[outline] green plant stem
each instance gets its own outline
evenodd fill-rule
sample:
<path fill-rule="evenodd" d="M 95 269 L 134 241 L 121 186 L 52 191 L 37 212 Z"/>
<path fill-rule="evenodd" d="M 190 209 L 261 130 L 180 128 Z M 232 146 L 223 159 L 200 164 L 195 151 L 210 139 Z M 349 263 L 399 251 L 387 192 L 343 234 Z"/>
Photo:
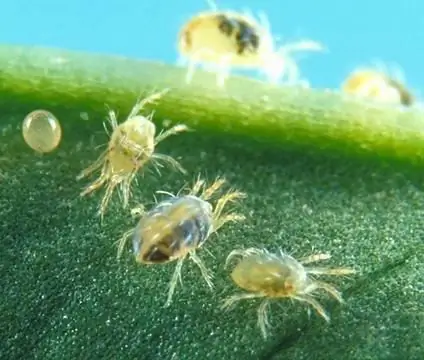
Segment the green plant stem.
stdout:
<path fill-rule="evenodd" d="M 121 113 L 129 111 L 137 97 L 146 95 L 150 92 L 167 88 L 172 89 L 155 107 L 157 117 L 175 122 L 183 122 L 197 130 L 246 136 L 273 144 L 303 146 L 312 150 L 321 149 L 395 159 L 413 163 L 422 163 L 424 159 L 424 112 L 420 108 L 406 109 L 374 105 L 343 97 L 339 92 L 272 86 L 249 78 L 233 77 L 228 80 L 225 90 L 217 87 L 214 74 L 198 70 L 191 85 L 185 84 L 185 70 L 171 65 L 130 59 L 116 56 L 93 54 L 37 47 L 0 45 L 0 106 L 17 100 L 21 104 L 27 100 L 42 107 L 53 108 L 57 106 L 106 113 L 105 104 L 116 109 Z"/>

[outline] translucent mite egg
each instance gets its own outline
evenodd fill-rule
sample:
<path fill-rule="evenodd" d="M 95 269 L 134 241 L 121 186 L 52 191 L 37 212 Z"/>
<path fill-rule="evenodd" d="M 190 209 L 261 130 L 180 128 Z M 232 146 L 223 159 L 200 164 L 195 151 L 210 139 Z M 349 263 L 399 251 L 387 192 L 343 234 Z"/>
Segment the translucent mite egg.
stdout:
<path fill-rule="evenodd" d="M 178 262 L 170 284 L 166 305 L 170 304 L 177 283 L 181 276 L 181 270 L 184 259 L 188 257 L 199 267 L 202 275 L 209 287 L 213 286 L 210 273 L 196 253 L 198 249 L 204 245 L 211 235 L 229 221 L 238 221 L 245 218 L 241 215 L 231 212 L 223 213 L 226 204 L 246 195 L 236 191 L 230 191 L 219 198 L 214 207 L 209 201 L 212 196 L 224 183 L 224 179 L 218 179 L 210 186 L 205 189 L 203 180 L 198 180 L 188 195 L 172 195 L 167 199 L 160 202 L 152 209 L 146 213 L 141 212 L 142 216 L 135 228 L 125 233 L 119 241 L 118 258 L 128 237 L 132 237 L 133 251 L 137 262 L 144 264 L 164 264 L 174 261 Z"/>
<path fill-rule="evenodd" d="M 333 268 L 306 266 L 307 264 L 331 258 L 329 254 L 316 254 L 297 260 L 291 256 L 282 252 L 272 253 L 264 249 L 249 248 L 245 250 L 234 250 L 228 255 L 227 262 L 235 256 L 240 256 L 241 258 L 231 273 L 231 277 L 236 285 L 248 292 L 234 295 L 225 300 L 222 308 L 226 309 L 232 307 L 234 303 L 244 299 L 264 299 L 258 309 L 258 325 L 261 330 L 263 337 L 267 337 L 267 328 L 269 324 L 267 313 L 270 300 L 280 298 L 290 298 L 310 305 L 321 316 L 328 322 L 330 318 L 323 307 L 316 299 L 316 294 L 320 291 L 328 294 L 342 303 L 341 293 L 332 285 L 314 278 L 321 275 L 346 275 L 355 273 L 355 270 L 347 268 Z"/>
<path fill-rule="evenodd" d="M 47 153 L 52 151 L 58 147 L 62 136 L 62 130 L 59 122 L 53 114 L 45 110 L 35 110 L 27 115 L 23 121 L 22 132 L 25 142 L 34 150 L 41 153 Z"/>

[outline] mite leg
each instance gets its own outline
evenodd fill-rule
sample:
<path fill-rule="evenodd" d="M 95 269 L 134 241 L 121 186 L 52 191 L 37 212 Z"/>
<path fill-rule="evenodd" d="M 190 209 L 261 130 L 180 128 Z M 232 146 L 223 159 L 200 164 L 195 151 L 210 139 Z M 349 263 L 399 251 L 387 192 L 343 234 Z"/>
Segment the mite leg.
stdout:
<path fill-rule="evenodd" d="M 270 326 L 268 318 L 268 310 L 269 302 L 268 300 L 264 300 L 260 305 L 258 309 L 258 325 L 264 338 L 268 337 L 267 336 L 267 328 Z"/>
<path fill-rule="evenodd" d="M 76 179 L 79 180 L 87 176 L 97 170 L 105 164 L 107 153 L 108 155 L 109 150 L 106 150 L 89 166 L 85 169 L 78 175 Z"/>
<path fill-rule="evenodd" d="M 196 264 L 199 268 L 203 277 L 205 280 L 208 286 L 212 289 L 214 285 L 213 286 L 212 277 L 213 277 L 210 271 L 211 270 L 208 270 L 201 260 L 193 250 L 191 253 L 190 251 L 190 257 Z"/>
<path fill-rule="evenodd" d="M 201 198 L 206 201 L 210 199 L 214 193 L 220 189 L 224 184 L 225 183 L 225 179 L 221 178 L 218 177 L 214 182 L 212 185 L 211 185 L 206 189 L 205 189 L 201 195 Z"/>
<path fill-rule="evenodd" d="M 134 231 L 134 229 L 133 229 L 126 231 L 122 236 L 116 243 L 118 246 L 117 258 L 118 260 L 121 256 L 126 243 L 127 242 L 129 237 L 133 235 Z"/>
<path fill-rule="evenodd" d="M 97 179 L 85 188 L 80 194 L 80 196 L 84 196 L 96 190 L 101 187 L 106 183 L 107 179 L 106 175 L 102 173 L 99 177 L 98 179 Z"/>
<path fill-rule="evenodd" d="M 224 86 L 226 81 L 230 74 L 232 56 L 230 55 L 226 55 L 228 56 L 222 56 L 218 65 L 217 74 L 217 86 L 223 88 Z"/>
<path fill-rule="evenodd" d="M 247 299 L 260 298 L 265 297 L 261 294 L 251 293 L 245 293 L 243 294 L 237 294 L 232 296 L 225 299 L 221 307 L 224 310 L 232 308 L 236 302 Z"/>
<path fill-rule="evenodd" d="M 331 256 L 330 254 L 326 254 L 322 253 L 320 254 L 315 254 L 305 257 L 300 258 L 299 261 L 300 262 L 305 265 L 306 264 L 307 264 L 320 261 L 327 260 L 331 258 Z"/>
<path fill-rule="evenodd" d="M 133 117 L 136 116 L 145 105 L 154 103 L 158 100 L 170 90 L 168 89 L 164 89 L 163 91 L 157 92 L 152 94 L 145 98 L 140 100 L 135 104 L 130 113 L 128 116 L 128 119 Z"/>
<path fill-rule="evenodd" d="M 343 303 L 343 300 L 340 292 L 333 286 L 325 282 L 318 281 L 314 281 L 317 290 L 318 289 L 322 289 L 327 292 L 336 299 L 339 303 Z"/>
<path fill-rule="evenodd" d="M 188 131 L 189 129 L 186 125 L 180 124 L 178 124 L 169 129 L 165 131 L 162 131 L 155 139 L 155 146 L 159 143 L 165 139 L 170 136 L 175 135 L 179 133 L 184 131 Z"/>
<path fill-rule="evenodd" d="M 182 284 L 181 273 L 182 268 L 184 260 L 185 260 L 185 256 L 177 260 L 177 262 L 176 267 L 170 282 L 167 300 L 165 304 L 165 307 L 167 307 L 171 304 L 173 295 L 178 281 Z"/>
<path fill-rule="evenodd" d="M 194 58 L 194 57 L 188 61 L 187 70 L 186 76 L 185 79 L 186 84 L 190 84 L 192 82 L 196 68 L 198 64 L 198 62 L 197 58 Z"/>
<path fill-rule="evenodd" d="M 313 307 L 321 317 L 323 317 L 328 323 L 330 320 L 330 318 L 325 311 L 321 304 L 317 301 L 311 296 L 306 294 L 304 295 L 293 296 L 292 298 L 307 303 Z"/>
<path fill-rule="evenodd" d="M 101 223 L 103 223 L 103 218 L 111 198 L 116 187 L 122 180 L 122 178 L 115 179 L 117 178 L 113 177 L 111 178 L 107 186 L 105 193 L 102 199 L 100 207 L 98 212 L 101 218 Z"/>
<path fill-rule="evenodd" d="M 357 272 L 353 269 L 347 268 L 329 268 L 321 267 L 323 268 L 317 267 L 311 267 L 313 268 L 308 268 L 306 269 L 307 273 L 317 275 L 332 275 L 339 276 L 348 275 L 356 273 Z"/>
<path fill-rule="evenodd" d="M 185 169 L 181 166 L 179 162 L 172 157 L 164 154 L 154 153 L 151 158 L 153 160 L 152 163 L 158 173 L 160 174 L 159 167 L 163 167 L 162 166 L 159 161 L 162 161 L 168 164 L 175 169 L 183 174 L 187 173 Z"/>
<path fill-rule="evenodd" d="M 213 215 L 214 223 L 214 230 L 216 231 L 226 223 L 232 221 L 234 222 L 239 221 L 243 221 L 245 218 L 245 216 L 238 214 L 234 213 L 230 213 L 223 215 L 222 213 L 225 206 L 228 202 L 232 202 L 238 199 L 243 198 L 246 196 L 244 193 L 238 192 L 229 192 L 219 199 L 215 207 Z"/>

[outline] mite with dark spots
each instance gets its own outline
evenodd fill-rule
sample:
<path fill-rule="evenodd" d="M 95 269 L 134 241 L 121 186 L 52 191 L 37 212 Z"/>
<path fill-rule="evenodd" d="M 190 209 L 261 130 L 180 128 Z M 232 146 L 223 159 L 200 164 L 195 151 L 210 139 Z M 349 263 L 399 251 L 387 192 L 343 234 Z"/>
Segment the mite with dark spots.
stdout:
<path fill-rule="evenodd" d="M 206 188 L 203 180 L 198 179 L 189 194 L 184 196 L 168 194 L 170 198 L 158 203 L 154 208 L 147 212 L 138 208 L 134 209 L 141 217 L 136 227 L 125 233 L 119 241 L 118 257 L 120 256 L 128 238 L 132 236 L 133 250 L 137 262 L 144 264 L 161 264 L 178 261 L 170 285 L 166 306 L 171 303 L 177 282 L 181 279 L 181 271 L 184 260 L 188 257 L 198 265 L 203 277 L 210 288 L 214 287 L 211 274 L 197 255 L 196 250 L 203 246 L 210 236 L 229 221 L 239 221 L 245 218 L 241 215 L 230 212 L 224 215 L 223 210 L 227 203 L 235 201 L 246 195 L 236 191 L 229 191 L 217 200 L 214 208 L 209 201 L 216 191 L 220 189 L 226 180 L 217 179 L 210 187 Z"/>
<path fill-rule="evenodd" d="M 214 10 L 197 14 L 184 24 L 178 36 L 178 51 L 181 59 L 188 67 L 186 82 L 190 83 L 193 77 L 195 69 L 199 64 L 208 67 L 213 67 L 217 73 L 217 84 L 223 87 L 231 69 L 258 69 L 265 74 L 268 81 L 272 83 L 277 83 L 286 76 L 289 83 L 298 83 L 299 71 L 297 65 L 291 55 L 296 52 L 306 50 L 319 51 L 323 50 L 323 46 L 315 41 L 305 40 L 289 44 L 276 48 L 268 20 L 265 14 L 260 14 L 257 21 L 253 16 L 232 11 L 224 11 Z"/>
<path fill-rule="evenodd" d="M 353 95 L 362 98 L 371 100 L 380 103 L 395 105 L 412 106 L 416 102 L 415 98 L 409 89 L 405 85 L 401 79 L 391 75 L 386 71 L 370 68 L 362 68 L 354 71 L 349 75 L 342 85 L 342 90 L 344 93 Z"/>

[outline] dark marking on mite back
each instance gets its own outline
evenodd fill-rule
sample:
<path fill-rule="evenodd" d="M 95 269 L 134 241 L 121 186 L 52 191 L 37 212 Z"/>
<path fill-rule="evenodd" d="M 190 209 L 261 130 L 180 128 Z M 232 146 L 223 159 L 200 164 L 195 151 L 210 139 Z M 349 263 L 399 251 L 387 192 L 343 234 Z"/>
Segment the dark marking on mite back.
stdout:
<path fill-rule="evenodd" d="M 182 197 L 172 197 L 157 204 L 155 208 L 148 212 L 146 218 L 149 219 L 166 216 L 167 209 L 183 205 L 198 209 L 191 213 L 187 213 L 187 216 L 169 230 L 170 232 L 165 233 L 144 253 L 143 258 L 144 261 L 155 263 L 164 263 L 170 261 L 173 255 L 178 253 L 183 249 L 192 249 L 197 247 L 204 242 L 207 238 L 212 225 L 212 220 L 200 204 L 201 200 L 192 197 L 184 196 Z M 142 220 L 137 226 L 133 236 L 133 249 L 136 256 L 140 251 L 140 245 L 145 241 L 142 237 L 142 228 L 146 225 Z"/>
<path fill-rule="evenodd" d="M 237 34 L 236 38 L 238 45 L 238 54 L 242 54 L 246 52 L 246 50 L 253 51 L 258 49 L 259 45 L 259 37 L 254 29 L 247 23 L 239 20 L 239 30 Z"/>
<path fill-rule="evenodd" d="M 150 262 L 159 263 L 164 263 L 169 261 L 170 260 L 170 256 L 162 251 L 159 247 L 153 247 L 146 256 L 146 260 Z"/>
<path fill-rule="evenodd" d="M 254 51 L 258 49 L 259 45 L 259 37 L 256 31 L 248 22 L 238 19 L 231 18 L 225 15 L 218 15 L 217 17 L 219 24 L 218 29 L 224 34 L 228 36 L 235 34 L 235 38 L 237 45 L 237 54 L 240 55 L 244 54 L 247 51 Z"/>
<path fill-rule="evenodd" d="M 224 34 L 228 36 L 232 35 L 233 31 L 236 29 L 237 25 L 238 24 L 226 16 L 224 15 L 218 15 L 217 18 L 219 24 L 218 27 L 220 31 Z"/>
<path fill-rule="evenodd" d="M 411 106 L 414 102 L 414 96 L 408 91 L 404 85 L 403 85 L 398 81 L 389 77 L 387 79 L 388 84 L 394 88 L 399 92 L 400 96 L 401 104 L 405 106 Z"/>
<path fill-rule="evenodd" d="M 189 31 L 184 31 L 182 35 L 182 38 L 183 42 L 187 48 L 190 48 L 192 45 L 192 39 L 191 35 Z"/>

